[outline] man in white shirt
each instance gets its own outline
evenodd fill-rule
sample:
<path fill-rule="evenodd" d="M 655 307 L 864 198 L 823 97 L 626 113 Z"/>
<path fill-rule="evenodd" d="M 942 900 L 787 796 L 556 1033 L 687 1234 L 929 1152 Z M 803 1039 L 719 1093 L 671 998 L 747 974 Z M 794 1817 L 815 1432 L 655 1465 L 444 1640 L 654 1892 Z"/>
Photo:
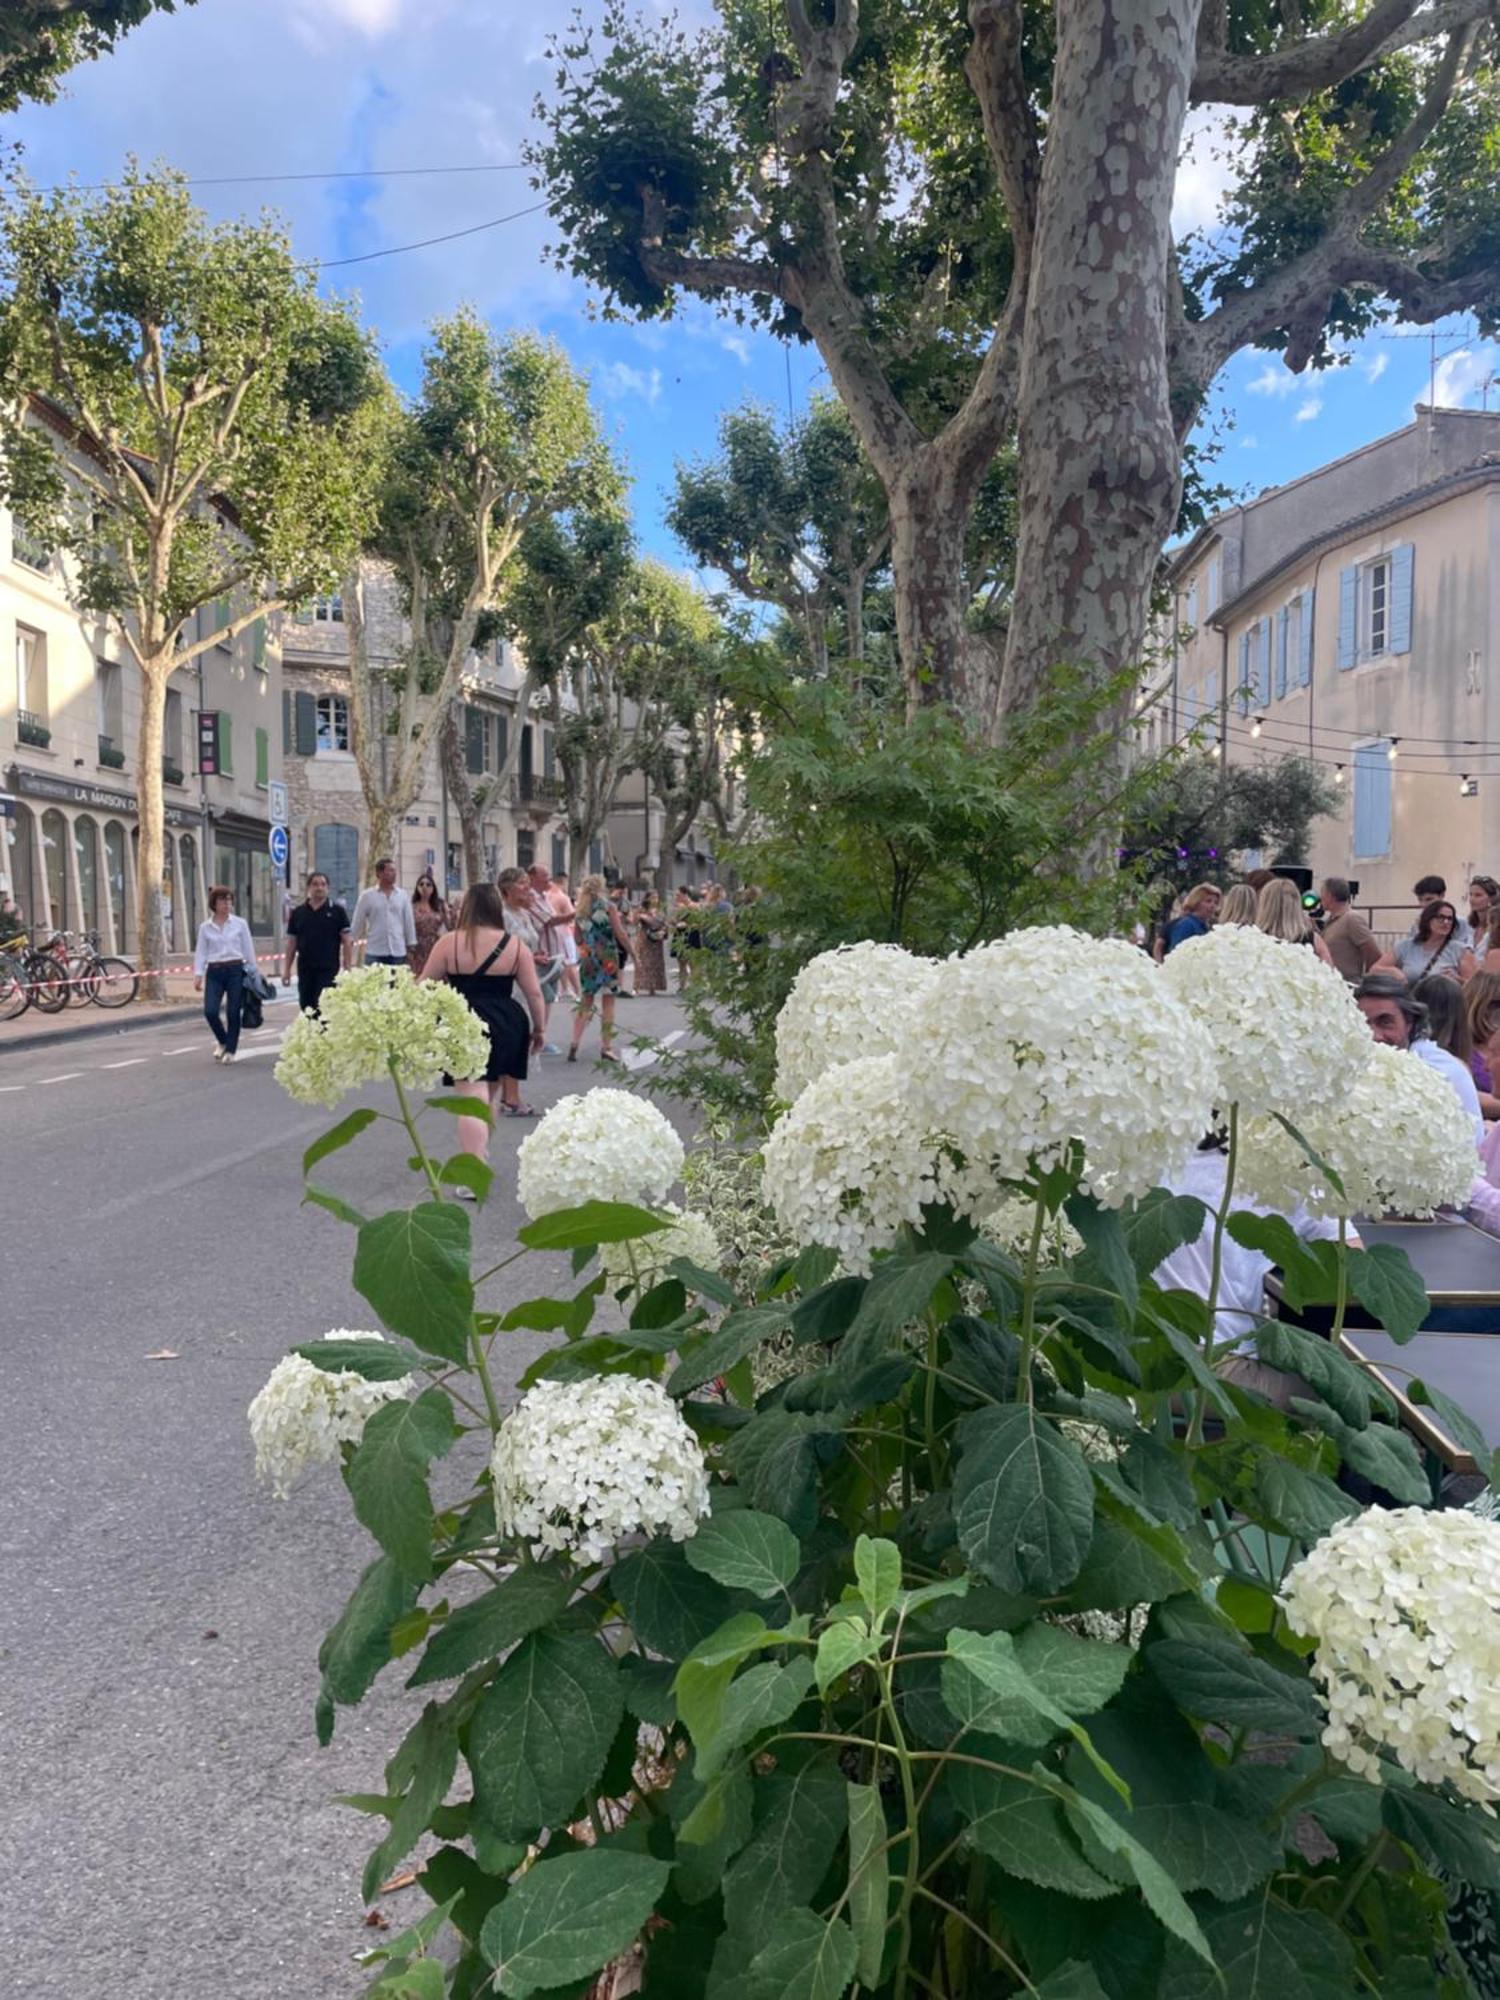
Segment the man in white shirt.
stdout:
<path fill-rule="evenodd" d="M 376 862 L 375 885 L 363 891 L 357 902 L 351 926 L 352 943 L 366 943 L 365 963 L 393 966 L 408 965 L 418 943 L 410 897 L 396 885 L 396 868 L 393 860 L 386 856 Z"/>
<path fill-rule="evenodd" d="M 1426 1036 L 1427 1011 L 1398 974 L 1370 974 L 1355 988 L 1355 997 L 1377 1043 L 1406 1050 L 1445 1077 L 1458 1096 L 1470 1118 L 1477 1147 L 1484 1137 L 1484 1121 L 1473 1076 L 1464 1064 Z"/>

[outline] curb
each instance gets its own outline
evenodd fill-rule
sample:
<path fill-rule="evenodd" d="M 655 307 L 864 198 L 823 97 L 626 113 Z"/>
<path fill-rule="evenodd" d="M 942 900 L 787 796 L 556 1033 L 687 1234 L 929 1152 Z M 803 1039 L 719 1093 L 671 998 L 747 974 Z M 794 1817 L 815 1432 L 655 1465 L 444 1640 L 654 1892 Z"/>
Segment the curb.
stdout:
<path fill-rule="evenodd" d="M 198 1021 L 202 1019 L 201 1001 L 190 1005 L 139 1005 L 139 1010 L 122 1019 L 81 1020 L 76 1026 L 51 1028 L 14 1037 L 0 1036 L 0 1060 L 9 1052 L 38 1050 L 109 1035 L 119 1035 L 154 1027 Z M 272 1007 L 293 999 L 289 992 L 266 1004 Z"/>

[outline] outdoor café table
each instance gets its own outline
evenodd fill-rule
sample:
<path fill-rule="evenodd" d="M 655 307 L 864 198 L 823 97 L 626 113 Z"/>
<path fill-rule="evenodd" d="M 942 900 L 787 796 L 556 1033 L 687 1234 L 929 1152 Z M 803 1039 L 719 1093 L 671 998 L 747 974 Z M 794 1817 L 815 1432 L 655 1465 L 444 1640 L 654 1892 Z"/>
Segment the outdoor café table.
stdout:
<path fill-rule="evenodd" d="M 1404 1251 L 1427 1292 L 1433 1313 L 1423 1330 L 1500 1336 L 1500 1240 L 1456 1215 L 1421 1221 L 1358 1221 L 1354 1226 L 1365 1246 L 1387 1245 Z M 1286 1307 L 1277 1275 L 1273 1274 L 1266 1287 L 1277 1304 L 1278 1315 L 1325 1335 L 1332 1329 L 1332 1307 L 1316 1307 L 1299 1314 Z M 1345 1326 L 1373 1328 L 1375 1323 L 1357 1300 L 1350 1300 Z"/>
<path fill-rule="evenodd" d="M 1411 1402 L 1405 1390 L 1416 1377 L 1459 1404 L 1493 1446 L 1500 1443 L 1500 1340 L 1482 1333 L 1422 1332 L 1401 1345 L 1379 1330 L 1354 1329 L 1343 1332 L 1341 1346 L 1350 1359 L 1365 1363 L 1396 1401 L 1402 1427 L 1450 1473 L 1471 1474 L 1477 1470 L 1472 1454 L 1445 1430 L 1434 1409 Z"/>

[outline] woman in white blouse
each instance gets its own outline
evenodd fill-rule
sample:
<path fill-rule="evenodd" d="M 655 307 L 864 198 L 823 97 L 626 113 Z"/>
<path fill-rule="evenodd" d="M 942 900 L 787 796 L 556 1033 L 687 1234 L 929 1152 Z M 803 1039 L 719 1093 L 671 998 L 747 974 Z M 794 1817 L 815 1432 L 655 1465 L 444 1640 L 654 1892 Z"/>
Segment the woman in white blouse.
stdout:
<path fill-rule="evenodd" d="M 195 989 L 204 993 L 204 1014 L 218 1044 L 214 1060 L 227 1063 L 236 1060 L 246 976 L 255 970 L 256 958 L 252 935 L 245 921 L 232 913 L 233 897 L 229 888 L 217 884 L 210 889 L 208 899 L 209 916 L 199 927 L 194 960 Z M 227 1026 L 220 1016 L 227 1011 Z"/>

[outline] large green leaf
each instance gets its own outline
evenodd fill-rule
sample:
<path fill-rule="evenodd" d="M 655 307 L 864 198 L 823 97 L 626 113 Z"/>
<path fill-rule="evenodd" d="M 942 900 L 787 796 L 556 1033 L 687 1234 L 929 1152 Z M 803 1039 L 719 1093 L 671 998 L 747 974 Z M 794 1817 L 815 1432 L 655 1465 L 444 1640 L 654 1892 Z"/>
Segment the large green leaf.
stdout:
<path fill-rule="evenodd" d="M 1404 1433 L 1387 1423 L 1372 1423 L 1363 1428 L 1352 1427 L 1327 1404 L 1293 1397 L 1291 1407 L 1294 1412 L 1311 1420 L 1338 1445 L 1342 1462 L 1385 1491 L 1400 1503 L 1423 1506 L 1431 1504 L 1432 1485 L 1416 1447 Z"/>
<path fill-rule="evenodd" d="M 592 1201 L 574 1208 L 553 1212 L 525 1225 L 517 1233 L 519 1243 L 538 1251 L 570 1250 L 635 1239 L 669 1228 L 671 1219 L 632 1204 Z"/>
<path fill-rule="evenodd" d="M 1074 1275 L 1111 1293 L 1123 1302 L 1128 1315 L 1134 1315 L 1138 1297 L 1138 1272 L 1119 1212 L 1102 1208 L 1092 1196 L 1074 1195 L 1065 1204 L 1066 1215 L 1083 1240 L 1083 1249 L 1073 1260 Z"/>
<path fill-rule="evenodd" d="M 772 1935 L 784 1913 L 808 1902 L 814 1895 L 846 1830 L 847 1812 L 844 1777 L 833 1759 L 817 1756 L 798 1768 L 781 1767 L 757 1785 L 757 1822 L 754 1834 L 726 1871 L 723 1884 L 724 1906 L 730 1927 L 740 1937 L 759 1941 Z"/>
<path fill-rule="evenodd" d="M 303 1154 L 303 1172 L 306 1176 L 321 1160 L 347 1145 L 381 1115 L 372 1107 L 360 1107 L 350 1113 L 312 1143 Z"/>
<path fill-rule="evenodd" d="M 453 1718 L 436 1703 L 429 1703 L 402 1747 L 399 1769 L 409 1777 L 384 1838 L 368 1858 L 362 1877 L 362 1895 L 367 1904 L 373 1902 L 383 1881 L 414 1846 L 445 1799 L 457 1763 L 458 1743 Z M 392 1772 L 398 1769 L 398 1759 L 387 1769 L 387 1780 L 393 1783 Z"/>
<path fill-rule="evenodd" d="M 1094 1532 L 1084 1564 L 1067 1595 L 1069 1609 L 1118 1609 L 1162 1600 L 1197 1586 L 1197 1574 L 1177 1530 L 1168 1523 L 1154 1528 L 1132 1514 L 1111 1515 L 1101 1510 L 1096 1519 Z"/>
<path fill-rule="evenodd" d="M 751 1509 L 742 1509 L 711 1518 L 683 1545 L 688 1565 L 730 1589 L 746 1590 L 758 1599 L 766 1599 L 789 1586 L 803 1563 L 798 1539 L 780 1518 Z"/>
<path fill-rule="evenodd" d="M 1404 1791 L 1389 1786 L 1380 1793 L 1385 1826 L 1398 1839 L 1409 1845 L 1431 1866 L 1476 1891 L 1500 1894 L 1500 1831 L 1493 1820 L 1473 1807 L 1455 1806 L 1441 1796 L 1418 1786 Z"/>
<path fill-rule="evenodd" d="M 1347 1424 L 1361 1429 L 1370 1422 L 1372 1410 L 1377 1407 L 1394 1414 L 1395 1403 L 1372 1375 L 1336 1350 L 1329 1341 L 1286 1322 L 1273 1320 L 1256 1326 L 1252 1336 L 1259 1357 L 1271 1365 L 1302 1377 L 1315 1391 L 1319 1398 L 1337 1411 Z"/>
<path fill-rule="evenodd" d="M 1293 2000 L 1348 2000 L 1364 1988 L 1357 1977 L 1354 1950 L 1333 1921 L 1314 1910 L 1295 1910 L 1269 1896 L 1257 1894 L 1230 1908 L 1206 1912 L 1203 1930 L 1218 1970 L 1197 1962 L 1179 1947 L 1169 1947 L 1158 2000 Z"/>
<path fill-rule="evenodd" d="M 1101 1900 L 1119 1893 L 1119 1885 L 1099 1873 L 1086 1860 L 1057 1799 L 1025 1778 L 954 1764 L 943 1779 L 951 1801 L 966 1823 L 966 1838 L 1006 1874 L 1081 1901 Z"/>
<path fill-rule="evenodd" d="M 483 1923 L 482 1951 L 494 1967 L 499 1991 L 515 2000 L 589 1976 L 626 1950 L 643 1928 L 667 1883 L 671 1865 L 648 1856 L 612 1848 L 593 1848 L 541 1860 L 525 1873 Z"/>
<path fill-rule="evenodd" d="M 681 1661 L 722 1626 L 735 1608 L 730 1592 L 689 1565 L 681 1545 L 657 1541 L 615 1563 L 609 1584 L 642 1647 L 671 1661 Z"/>
<path fill-rule="evenodd" d="M 317 1658 L 322 1677 L 317 1716 L 319 1741 L 326 1744 L 332 1736 L 334 1703 L 355 1706 L 366 1694 L 382 1667 L 391 1659 L 391 1627 L 414 1607 L 419 1591 L 389 1556 L 380 1556 L 364 1570 L 342 1613 L 322 1642 Z"/>
<path fill-rule="evenodd" d="M 1412 1403 L 1432 1409 L 1443 1431 L 1473 1457 L 1482 1471 L 1489 1465 L 1491 1446 L 1483 1430 L 1463 1408 L 1445 1393 L 1418 1378 L 1409 1382 L 1406 1393 Z"/>
<path fill-rule="evenodd" d="M 791 1326 L 794 1344 L 799 1346 L 812 1344 L 831 1345 L 842 1338 L 854 1320 L 869 1283 L 864 1277 L 850 1275 L 836 1279 L 803 1297 L 791 1310 Z"/>
<path fill-rule="evenodd" d="M 1292 1463 L 1268 1448 L 1255 1448 L 1254 1499 L 1245 1501 L 1246 1511 L 1262 1525 L 1316 1541 L 1340 1521 L 1359 1511 L 1358 1504 L 1341 1491 L 1331 1478 Z"/>
<path fill-rule="evenodd" d="M 852 1667 L 876 1656 L 881 1650 L 882 1640 L 861 1617 L 830 1622 L 819 1635 L 815 1657 L 815 1678 L 820 1694 L 826 1694 L 835 1681 Z"/>
<path fill-rule="evenodd" d="M 726 1690 L 717 1729 L 698 1751 L 694 1774 L 706 1783 L 712 1780 L 725 1764 L 766 1729 L 787 1721 L 802 1703 L 813 1682 L 813 1664 L 805 1654 L 784 1665 L 763 1661 L 734 1678 Z"/>
<path fill-rule="evenodd" d="M 779 1516 L 800 1534 L 811 1532 L 817 1513 L 817 1459 L 813 1438 L 837 1430 L 840 1421 L 835 1412 L 798 1414 L 774 1409 L 757 1415 L 731 1438 L 725 1454 L 750 1506 Z"/>
<path fill-rule="evenodd" d="M 1287 1675 L 1230 1639 L 1204 1636 L 1166 1640 L 1148 1647 L 1145 1657 L 1151 1669 L 1182 1709 L 1199 1720 L 1232 1728 L 1248 1728 L 1281 1735 L 1316 1734 L 1322 1727 L 1323 1708 L 1310 1682 Z"/>
<path fill-rule="evenodd" d="M 1128 1864 L 1146 1902 L 1163 1926 L 1212 1968 L 1213 1952 L 1194 1914 L 1182 1894 L 1160 1863 L 1103 1807 L 1075 1792 L 1066 1801 L 1069 1818 L 1086 1827 L 1106 1851 L 1117 1855 Z"/>
<path fill-rule="evenodd" d="M 1404 1250 L 1385 1243 L 1347 1251 L 1350 1289 L 1395 1342 L 1405 1343 L 1418 1331 L 1430 1312 L 1427 1292 Z"/>
<path fill-rule="evenodd" d="M 517 1569 L 500 1583 L 452 1614 L 433 1636 L 407 1686 L 414 1687 L 467 1672 L 471 1667 L 501 1654 L 531 1632 L 551 1623 L 565 1607 L 572 1591 L 569 1580 L 542 1568 Z"/>
<path fill-rule="evenodd" d="M 491 1831 L 504 1839 L 532 1839 L 540 1830 L 563 1822 L 602 1771 L 624 1711 L 624 1687 L 615 1662 L 597 1640 L 587 1635 L 540 1631 L 525 1638 L 500 1669 L 472 1718 L 466 1752 L 473 1776 L 475 1813 Z"/>
<path fill-rule="evenodd" d="M 872 1621 L 877 1623 L 896 1603 L 901 1593 L 902 1558 L 899 1546 L 890 1540 L 861 1534 L 855 1542 L 854 1564 L 858 1590 Z"/>
<path fill-rule="evenodd" d="M 724 1375 L 765 1340 L 783 1331 L 790 1324 L 791 1307 L 781 1304 L 751 1306 L 727 1315 L 720 1325 L 681 1361 L 666 1383 L 669 1393 L 677 1397 Z"/>
<path fill-rule="evenodd" d="M 679 1715 L 696 1745 L 706 1744 L 720 1728 L 731 1681 L 740 1666 L 754 1653 L 784 1642 L 780 1631 L 773 1632 L 758 1614 L 747 1612 L 734 1615 L 714 1633 L 694 1648 L 678 1669 L 672 1686 Z"/>
<path fill-rule="evenodd" d="M 1198 1240 L 1209 1212 L 1197 1197 L 1172 1194 L 1164 1189 L 1156 1189 L 1119 1213 L 1127 1249 L 1138 1277 L 1148 1280 L 1163 1261 L 1179 1248 Z"/>
<path fill-rule="evenodd" d="M 470 1218 L 458 1203 L 432 1201 L 377 1217 L 359 1228 L 353 1275 L 354 1288 L 374 1307 L 384 1325 L 427 1351 L 464 1366 L 468 1364 L 474 1293 L 469 1274 Z"/>
<path fill-rule="evenodd" d="M 878 1785 L 850 1783 L 847 1788 L 849 1840 L 849 1915 L 856 1946 L 856 1967 L 861 1983 L 872 1991 L 878 1986 L 885 1941 L 889 1901 L 890 1857 L 886 1818 Z"/>
<path fill-rule="evenodd" d="M 1109 2000 L 1092 1967 L 1080 1961 L 1071 1960 L 1057 1967 L 1035 1986 L 1036 2000 Z"/>
<path fill-rule="evenodd" d="M 909 1256 L 894 1256 L 877 1265 L 863 1294 L 845 1340 L 841 1358 L 851 1366 L 862 1364 L 877 1355 L 903 1327 L 922 1318 L 936 1289 L 954 1268 L 952 1257 L 929 1251 Z"/>
<path fill-rule="evenodd" d="M 446 1454 L 457 1435 L 451 1402 L 443 1391 L 432 1387 L 413 1401 L 399 1400 L 386 1404 L 371 1416 L 344 1472 L 356 1516 L 410 1579 L 420 1583 L 430 1578 L 432 1566 L 433 1511 L 426 1471 L 433 1460 Z"/>
<path fill-rule="evenodd" d="M 1079 1575 L 1093 1531 L 1094 1487 L 1081 1454 L 1027 1405 L 981 1411 L 966 1419 L 954 1497 L 954 1513 L 960 1544 L 972 1568 L 1001 1588 L 1021 1594 L 1051 1594 L 1064 1589 Z"/>
<path fill-rule="evenodd" d="M 796 1909 L 777 1922 L 775 1938 L 758 1952 L 745 1972 L 734 1979 L 726 1990 L 727 2000 L 841 2000 L 856 1972 L 857 1950 L 852 1931 L 841 1921 L 826 1922 L 810 1910 Z"/>
<path fill-rule="evenodd" d="M 1116 1695 L 1135 1657 L 1130 1648 L 1084 1638 L 1057 1626 L 1035 1623 L 1014 1636 L 1013 1659 L 1028 1685 L 991 1670 L 983 1679 L 959 1655 L 942 1662 L 941 1684 L 944 1703 L 956 1720 L 971 1729 L 1018 1744 L 1039 1748 L 1064 1728 L 1068 1717 L 1093 1713 Z M 1050 1708 L 1040 1709 L 1034 1696 L 1039 1693 Z"/>
<path fill-rule="evenodd" d="M 944 1672 L 955 1661 L 986 1688 L 1018 1709 L 1029 1709 L 1044 1722 L 1051 1725 L 1051 1734 L 1069 1733 L 1091 1759 L 1095 1756 L 1089 1737 L 1072 1717 L 1034 1682 L 1019 1661 L 1015 1639 L 1005 1631 L 982 1634 L 959 1627 L 949 1631 L 946 1643 L 949 1660 L 944 1662 Z M 1100 1764 L 1101 1775 L 1110 1783 L 1120 1782 L 1107 1765 Z M 950 1685 L 946 1678 L 943 1683 L 944 1702 L 949 1701 Z"/>
<path fill-rule="evenodd" d="M 367 1338 L 317 1340 L 295 1347 L 290 1351 L 328 1372 L 352 1372 L 367 1380 L 380 1382 L 398 1380 L 415 1370 L 429 1365 L 426 1358 L 404 1342 Z"/>

